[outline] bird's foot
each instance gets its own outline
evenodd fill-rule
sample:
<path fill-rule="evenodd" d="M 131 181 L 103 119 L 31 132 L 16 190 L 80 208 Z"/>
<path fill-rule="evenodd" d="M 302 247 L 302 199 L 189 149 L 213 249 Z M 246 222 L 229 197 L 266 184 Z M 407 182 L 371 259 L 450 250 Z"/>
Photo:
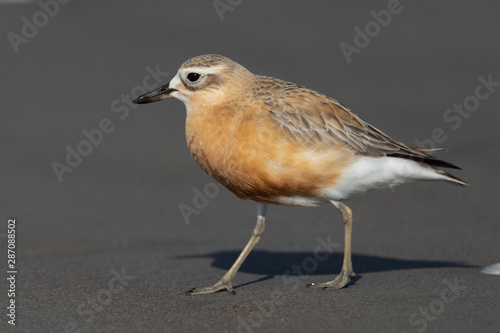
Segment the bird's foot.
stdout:
<path fill-rule="evenodd" d="M 232 285 L 231 281 L 223 279 L 222 279 L 218 282 L 212 286 L 196 289 L 198 288 L 193 288 L 185 293 L 188 295 L 199 295 L 216 293 L 217 292 L 225 289 L 226 290 L 230 293 L 232 294 L 236 294 L 232 286 Z"/>
<path fill-rule="evenodd" d="M 333 280 L 325 283 L 312 283 L 307 285 L 307 287 L 313 288 L 332 289 L 340 289 L 344 287 L 349 281 L 354 279 L 357 275 L 351 270 L 343 269 L 339 275 Z"/>

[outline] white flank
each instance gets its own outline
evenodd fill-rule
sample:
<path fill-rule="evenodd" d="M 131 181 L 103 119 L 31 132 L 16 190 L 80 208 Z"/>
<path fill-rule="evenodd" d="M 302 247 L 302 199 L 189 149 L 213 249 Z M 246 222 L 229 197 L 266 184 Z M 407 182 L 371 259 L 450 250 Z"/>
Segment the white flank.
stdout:
<path fill-rule="evenodd" d="M 331 200 L 344 200 L 356 194 L 360 194 L 372 189 L 386 189 L 406 183 L 424 180 L 449 180 L 446 176 L 439 173 L 430 166 L 412 160 L 395 157 L 373 157 L 359 156 L 354 163 L 350 165 L 348 169 L 343 171 L 340 181 L 331 188 L 323 191 L 324 196 Z"/>

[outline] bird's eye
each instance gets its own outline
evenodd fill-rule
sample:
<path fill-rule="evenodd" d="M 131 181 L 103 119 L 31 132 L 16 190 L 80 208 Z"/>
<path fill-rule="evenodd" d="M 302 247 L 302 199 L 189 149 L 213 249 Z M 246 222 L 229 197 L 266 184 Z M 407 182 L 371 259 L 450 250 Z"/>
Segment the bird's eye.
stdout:
<path fill-rule="evenodd" d="M 187 79 L 191 82 L 195 82 L 199 79 L 201 75 L 197 73 L 192 73 L 194 72 L 187 74 Z"/>

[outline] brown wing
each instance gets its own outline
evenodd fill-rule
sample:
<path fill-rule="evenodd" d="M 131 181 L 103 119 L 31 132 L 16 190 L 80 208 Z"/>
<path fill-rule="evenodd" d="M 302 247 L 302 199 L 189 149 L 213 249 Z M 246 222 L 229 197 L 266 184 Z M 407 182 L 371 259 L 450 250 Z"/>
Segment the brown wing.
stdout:
<path fill-rule="evenodd" d="M 423 152 L 428 150 L 410 147 L 390 137 L 361 119 L 347 108 L 335 100 L 322 94 L 289 82 L 267 77 L 260 77 L 258 86 L 265 87 L 261 90 L 253 92 L 269 107 L 269 112 L 274 120 L 278 122 L 284 131 L 294 139 L 306 145 L 330 144 L 334 146 L 340 143 L 350 147 L 355 153 L 374 156 L 391 156 L 412 159 L 432 165 L 460 169 L 451 163 L 439 160 Z"/>

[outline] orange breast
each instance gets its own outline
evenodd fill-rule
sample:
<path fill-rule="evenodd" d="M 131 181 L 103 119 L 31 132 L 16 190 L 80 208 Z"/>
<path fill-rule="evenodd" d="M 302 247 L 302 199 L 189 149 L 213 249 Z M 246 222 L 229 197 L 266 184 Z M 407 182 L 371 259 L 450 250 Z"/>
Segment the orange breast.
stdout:
<path fill-rule="evenodd" d="M 319 197 L 322 189 L 333 186 L 338 180 L 342 172 L 350 163 L 352 154 L 340 146 L 320 145 L 313 147 L 306 147 L 288 136 L 271 117 L 263 105 L 241 105 L 235 110 L 234 102 L 203 109 L 197 108 L 193 111 L 188 112 L 186 123 L 186 134 L 188 145 L 195 160 L 208 174 L 239 197 L 261 202 L 278 203 L 277 198 L 298 196 L 309 197 Z"/>

